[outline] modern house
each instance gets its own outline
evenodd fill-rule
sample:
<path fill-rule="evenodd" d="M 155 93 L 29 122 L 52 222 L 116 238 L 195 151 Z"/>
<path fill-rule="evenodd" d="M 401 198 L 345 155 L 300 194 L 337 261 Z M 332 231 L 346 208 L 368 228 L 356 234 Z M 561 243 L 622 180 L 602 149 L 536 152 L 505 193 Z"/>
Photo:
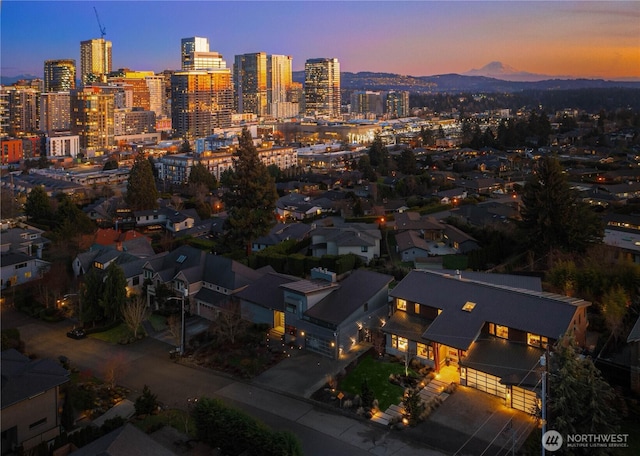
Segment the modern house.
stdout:
<path fill-rule="evenodd" d="M 243 318 L 258 323 L 266 323 L 289 339 L 306 349 L 330 358 L 336 359 L 353 348 L 359 341 L 370 341 L 373 330 L 379 328 L 388 311 L 388 286 L 394 277 L 361 269 L 355 270 L 341 282 L 337 280 L 335 273 L 319 268 L 311 270 L 311 278 L 303 280 L 278 274 L 268 274 L 237 294 L 240 303 Z"/>
<path fill-rule="evenodd" d="M 310 248 L 313 257 L 321 257 L 324 255 L 339 255 L 354 254 L 359 257 L 367 264 L 373 259 L 380 256 L 380 250 L 381 232 L 375 224 L 354 224 L 344 224 L 340 226 L 324 227 L 317 227 L 310 234 L 312 239 Z"/>
<path fill-rule="evenodd" d="M 252 242 L 252 251 L 257 252 L 269 247 L 276 245 L 283 241 L 293 239 L 291 240 L 301 241 L 307 237 L 312 229 L 310 225 L 302 223 L 278 223 L 272 228 L 268 234 L 257 239 Z"/>
<path fill-rule="evenodd" d="M 48 359 L 32 360 L 14 349 L 3 350 L 1 356 L 2 367 L 1 408 L 2 417 L 1 428 L 1 444 L 2 454 L 11 454 L 17 451 L 20 446 L 25 453 L 42 442 L 52 442 L 60 433 L 60 421 L 59 410 L 61 406 L 59 399 L 60 395 L 59 387 L 69 381 L 69 372 L 58 363 Z"/>
<path fill-rule="evenodd" d="M 460 383 L 505 399 L 507 405 L 530 413 L 537 404 L 537 392 L 540 386 L 537 372 L 539 361 L 545 350 L 565 334 L 572 334 L 578 343 L 584 346 L 588 326 L 586 310 L 590 303 L 584 300 L 543 292 L 538 278 L 469 272 L 458 273 L 422 270 L 413 270 L 389 293 L 392 298 L 392 315 L 382 329 L 387 334 L 386 347 L 387 353 L 403 357 L 410 356 L 438 371 L 445 366 L 458 366 Z"/>
<path fill-rule="evenodd" d="M 153 298 L 162 284 L 179 297 L 185 297 L 185 303 L 189 308 L 190 312 L 211 320 L 215 320 L 220 311 L 228 310 L 232 296 L 261 277 L 266 272 L 252 269 L 228 258 L 211 254 L 199 249 L 184 245 L 171 252 L 162 254 L 149 259 L 141 268 L 145 280 L 149 281 L 147 301 L 151 306 L 157 308 L 157 304 Z"/>
<path fill-rule="evenodd" d="M 2 290 L 12 286 L 21 285 L 40 278 L 50 268 L 50 263 L 33 256 L 18 252 L 9 252 L 0 254 L 0 286 Z"/>

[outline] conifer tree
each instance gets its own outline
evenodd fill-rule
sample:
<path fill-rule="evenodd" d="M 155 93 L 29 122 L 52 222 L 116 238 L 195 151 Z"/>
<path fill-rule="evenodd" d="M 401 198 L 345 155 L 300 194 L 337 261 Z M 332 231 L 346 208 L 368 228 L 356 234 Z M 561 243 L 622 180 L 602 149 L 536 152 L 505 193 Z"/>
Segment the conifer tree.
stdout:
<path fill-rule="evenodd" d="M 132 210 L 141 210 L 154 209 L 158 207 L 157 201 L 159 194 L 156 187 L 151 163 L 147 160 L 143 154 L 138 154 L 135 159 L 134 164 L 130 172 L 127 187 L 127 191 L 125 199 L 127 203 Z"/>
<path fill-rule="evenodd" d="M 240 136 L 238 149 L 234 154 L 234 171 L 228 175 L 229 190 L 222 197 L 228 212 L 227 226 L 229 240 L 239 247 L 246 247 L 248 253 L 250 249 L 250 244 L 252 240 L 267 233 L 275 218 L 275 205 L 278 197 L 273 177 L 269 173 L 266 166 L 261 162 L 249 131 L 245 128 Z"/>

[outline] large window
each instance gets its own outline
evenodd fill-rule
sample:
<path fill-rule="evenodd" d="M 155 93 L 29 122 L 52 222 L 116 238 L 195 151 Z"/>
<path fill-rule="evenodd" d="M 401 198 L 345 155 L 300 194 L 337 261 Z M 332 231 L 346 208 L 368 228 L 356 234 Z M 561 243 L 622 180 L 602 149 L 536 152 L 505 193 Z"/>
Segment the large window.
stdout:
<path fill-rule="evenodd" d="M 407 305 L 407 304 L 406 300 L 398 298 L 397 300 L 397 304 L 396 305 L 398 310 L 401 310 L 406 311 Z"/>
<path fill-rule="evenodd" d="M 408 341 L 406 338 L 400 337 L 396 335 L 391 335 L 391 343 L 392 347 L 400 351 L 405 352 L 407 351 L 408 347 Z"/>
<path fill-rule="evenodd" d="M 543 336 L 537 335 L 538 334 L 527 333 L 527 337 L 528 345 L 539 347 L 546 349 L 548 344 L 548 338 Z"/>
<path fill-rule="evenodd" d="M 433 347 L 430 345 L 425 344 L 421 343 L 417 343 L 417 355 L 418 357 L 432 360 L 434 359 L 434 354 Z"/>
<path fill-rule="evenodd" d="M 420 314 L 420 305 L 419 303 L 415 303 L 414 306 L 414 313 L 418 315 Z"/>
<path fill-rule="evenodd" d="M 489 323 L 489 333 L 496 336 L 501 338 L 508 339 L 508 327 L 506 326 L 498 325 L 493 323 Z"/>

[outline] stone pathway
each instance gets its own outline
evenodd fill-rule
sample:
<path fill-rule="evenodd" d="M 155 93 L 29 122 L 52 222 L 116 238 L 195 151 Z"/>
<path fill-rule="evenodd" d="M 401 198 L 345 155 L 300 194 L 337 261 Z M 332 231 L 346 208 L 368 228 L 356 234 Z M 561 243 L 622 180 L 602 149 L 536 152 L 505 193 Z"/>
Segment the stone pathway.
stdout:
<path fill-rule="evenodd" d="M 438 400 L 443 401 L 450 395 L 445 390 L 450 384 L 434 378 L 427 383 L 420 391 L 419 394 L 423 402 L 427 407 Z M 404 405 L 402 402 L 398 405 L 392 405 L 383 412 L 381 411 L 377 412 L 371 419 L 373 421 L 387 426 L 392 420 L 401 419 L 404 414 Z"/>

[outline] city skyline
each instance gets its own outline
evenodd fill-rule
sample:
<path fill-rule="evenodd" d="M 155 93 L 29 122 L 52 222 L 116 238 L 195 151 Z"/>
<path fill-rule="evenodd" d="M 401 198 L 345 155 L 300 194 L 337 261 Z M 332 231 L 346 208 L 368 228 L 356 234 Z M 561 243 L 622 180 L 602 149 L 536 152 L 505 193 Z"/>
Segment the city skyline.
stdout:
<path fill-rule="evenodd" d="M 553 2 L 423 1 L 237 1 L 215 2 L 140 1 L 134 2 L 112 1 L 4 1 L 2 5 L 1 47 L 3 76 L 26 74 L 42 77 L 45 60 L 74 59 L 80 63 L 80 42 L 101 37 L 94 6 L 106 31 L 105 38 L 113 43 L 113 68 L 159 71 L 181 69 L 181 38 L 195 36 L 209 38 L 211 51 L 219 52 L 230 67 L 235 55 L 258 52 L 293 56 L 293 71 L 303 71 L 306 60 L 316 58 L 338 58 L 343 72 L 373 71 L 423 76 L 451 73 L 463 73 L 495 61 L 500 61 L 520 71 L 561 77 L 619 79 L 640 78 L 640 1 L 557 1 Z"/>

